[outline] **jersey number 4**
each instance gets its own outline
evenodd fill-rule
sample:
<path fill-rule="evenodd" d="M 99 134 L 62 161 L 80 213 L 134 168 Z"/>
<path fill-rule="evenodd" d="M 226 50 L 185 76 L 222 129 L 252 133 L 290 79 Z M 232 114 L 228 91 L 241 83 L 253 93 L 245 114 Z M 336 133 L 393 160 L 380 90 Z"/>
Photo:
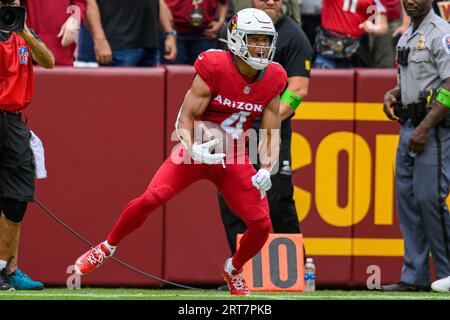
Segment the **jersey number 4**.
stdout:
<path fill-rule="evenodd" d="M 250 112 L 240 111 L 242 112 L 232 114 L 232 115 L 227 118 L 223 121 L 222 120 L 221 126 L 226 132 L 232 135 L 233 139 L 238 139 L 239 137 L 242 133 L 242 129 L 244 124 L 247 120 L 247 119 L 250 114 Z"/>

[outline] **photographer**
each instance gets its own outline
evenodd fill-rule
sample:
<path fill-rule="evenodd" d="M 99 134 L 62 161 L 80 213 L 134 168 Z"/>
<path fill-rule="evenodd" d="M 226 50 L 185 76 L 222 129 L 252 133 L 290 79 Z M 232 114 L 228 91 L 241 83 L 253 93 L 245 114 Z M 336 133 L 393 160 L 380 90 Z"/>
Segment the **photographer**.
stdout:
<path fill-rule="evenodd" d="M 0 84 L 0 209 L 0 290 L 23 289 L 43 289 L 43 284 L 33 281 L 17 268 L 17 260 L 19 243 L 20 225 L 25 213 L 28 202 L 33 200 L 34 184 L 34 170 L 33 155 L 30 145 L 31 133 L 22 120 L 22 111 L 30 104 L 33 94 L 34 83 L 32 59 L 39 65 L 45 68 L 53 68 L 55 61 L 53 54 L 25 25 L 26 9 L 20 6 L 19 0 L 0 0 L 0 73 L 1 77 Z"/>

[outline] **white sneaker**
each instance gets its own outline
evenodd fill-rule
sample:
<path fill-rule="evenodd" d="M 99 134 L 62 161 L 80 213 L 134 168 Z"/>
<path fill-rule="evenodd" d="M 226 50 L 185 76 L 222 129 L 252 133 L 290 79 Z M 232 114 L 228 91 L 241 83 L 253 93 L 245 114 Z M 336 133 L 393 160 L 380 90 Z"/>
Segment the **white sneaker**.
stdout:
<path fill-rule="evenodd" d="M 450 293 L 450 275 L 449 277 L 438 280 L 432 283 L 431 288 L 435 291 L 445 293 Z"/>

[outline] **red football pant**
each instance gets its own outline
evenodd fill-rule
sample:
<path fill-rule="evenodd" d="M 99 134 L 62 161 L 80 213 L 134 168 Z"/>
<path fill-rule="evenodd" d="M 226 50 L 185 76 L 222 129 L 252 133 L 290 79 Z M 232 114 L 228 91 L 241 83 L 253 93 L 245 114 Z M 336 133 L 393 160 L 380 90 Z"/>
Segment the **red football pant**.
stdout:
<path fill-rule="evenodd" d="M 221 164 L 216 165 L 198 164 L 175 164 L 170 156 L 157 171 L 144 194 L 128 203 L 107 238 L 108 243 L 114 246 L 118 245 L 125 237 L 141 226 L 152 212 L 167 201 L 193 183 L 202 179 L 209 180 L 217 186 L 231 210 L 237 214 L 246 224 L 247 230 L 241 239 L 239 248 L 233 257 L 233 264 L 235 268 L 239 269 L 249 260 L 260 251 L 268 237 L 271 227 L 267 198 L 261 199 L 260 191 L 252 185 L 251 178 L 257 172 L 247 159 L 246 164 L 227 164 L 225 169 Z M 181 156 L 184 150 L 179 148 L 176 152 Z"/>

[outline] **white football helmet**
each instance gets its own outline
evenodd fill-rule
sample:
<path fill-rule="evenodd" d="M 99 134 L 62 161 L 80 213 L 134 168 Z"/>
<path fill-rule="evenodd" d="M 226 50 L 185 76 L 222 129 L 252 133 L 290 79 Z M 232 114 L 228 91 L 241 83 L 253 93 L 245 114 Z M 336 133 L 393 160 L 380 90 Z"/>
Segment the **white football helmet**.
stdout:
<path fill-rule="evenodd" d="M 275 53 L 278 34 L 275 30 L 275 28 L 271 18 L 263 11 L 255 8 L 248 8 L 238 11 L 233 17 L 228 24 L 227 33 L 227 41 L 228 47 L 231 52 L 245 61 L 248 65 L 257 70 L 263 70 L 272 60 Z M 249 47 L 247 37 L 250 34 L 257 34 L 268 35 L 271 39 L 270 47 L 262 46 L 253 46 L 259 48 L 266 48 L 270 50 L 267 58 L 260 58 L 251 56 L 248 49 Z"/>

